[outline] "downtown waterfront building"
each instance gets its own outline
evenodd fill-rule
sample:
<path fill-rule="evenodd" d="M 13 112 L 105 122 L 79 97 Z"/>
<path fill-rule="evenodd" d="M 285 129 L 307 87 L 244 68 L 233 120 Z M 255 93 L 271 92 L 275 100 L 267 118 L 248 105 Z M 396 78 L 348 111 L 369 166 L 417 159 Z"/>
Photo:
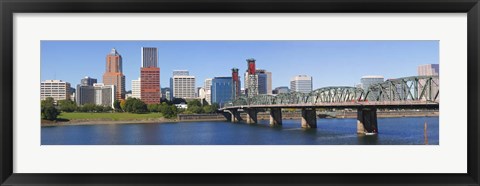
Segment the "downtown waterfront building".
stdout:
<path fill-rule="evenodd" d="M 212 99 L 212 103 L 218 103 L 221 107 L 228 102 L 232 100 L 232 86 L 233 86 L 232 82 L 232 77 L 216 77 L 212 79 L 211 94 Z"/>
<path fill-rule="evenodd" d="M 151 47 L 142 47 L 142 59 L 141 57 L 142 63 L 140 71 L 140 99 L 147 104 L 156 104 L 160 103 L 161 96 L 160 81 L 160 68 L 158 68 L 158 52 L 157 48 Z"/>
<path fill-rule="evenodd" d="M 383 76 L 373 75 L 369 75 L 367 76 L 362 76 L 361 80 L 361 87 L 363 90 L 367 90 L 371 85 L 375 84 L 382 83 L 384 82 L 384 78 Z"/>
<path fill-rule="evenodd" d="M 88 103 L 91 104 L 106 106 L 114 107 L 114 102 L 116 99 L 116 93 L 115 86 L 113 85 L 106 85 L 102 83 L 96 83 L 91 86 L 89 85 L 83 85 L 81 84 L 77 85 L 76 94 L 76 103 L 80 106 Z"/>
<path fill-rule="evenodd" d="M 154 47 L 141 47 L 141 67 L 158 67 L 158 49 Z"/>
<path fill-rule="evenodd" d="M 132 90 L 131 97 L 134 98 L 141 99 L 141 78 L 136 79 L 138 80 L 133 80 L 131 81 L 132 85 Z"/>
<path fill-rule="evenodd" d="M 313 79 L 311 76 L 305 75 L 298 75 L 294 77 L 293 77 L 290 82 L 290 91 L 294 92 L 309 93 L 313 90 Z"/>
<path fill-rule="evenodd" d="M 263 94 L 272 95 L 272 73 L 266 70 L 262 69 L 257 69 L 256 68 L 255 73 L 253 76 L 251 75 L 249 76 L 249 74 L 248 70 L 245 72 L 244 77 L 244 82 L 249 82 L 249 77 L 251 77 L 255 77 L 257 81 L 256 82 L 255 81 L 258 94 Z M 247 91 L 249 85 L 246 83 L 245 83 L 244 87 Z"/>
<path fill-rule="evenodd" d="M 125 77 L 123 73 L 123 66 L 122 57 L 115 48 L 113 48 L 106 58 L 106 68 L 105 72 L 103 76 L 103 83 L 106 85 L 114 85 L 116 90 L 115 97 L 115 98 L 119 100 L 125 98 Z"/>
<path fill-rule="evenodd" d="M 93 86 L 93 84 L 97 83 L 97 79 L 96 78 L 92 78 L 88 76 L 84 77 L 86 78 L 81 79 L 81 85 Z"/>
<path fill-rule="evenodd" d="M 211 90 L 212 82 L 212 78 L 207 78 L 206 80 L 205 78 L 204 85 L 205 99 L 207 103 L 211 105 L 212 104 L 211 97 Z"/>
<path fill-rule="evenodd" d="M 418 66 L 417 70 L 418 72 L 418 76 L 438 76 L 439 74 L 439 64 L 424 64 L 426 65 L 422 65 Z"/>
<path fill-rule="evenodd" d="M 63 80 L 46 80 L 42 82 L 41 83 L 41 100 L 45 100 L 48 96 L 49 97 L 53 98 L 56 103 L 59 100 L 69 100 L 71 95 L 70 90 L 70 83 L 62 81 Z"/>
<path fill-rule="evenodd" d="M 195 76 L 190 76 L 188 71 L 184 70 L 177 70 L 173 71 L 173 76 L 171 79 L 170 84 L 171 82 L 172 99 L 175 98 L 191 99 L 195 99 Z"/>

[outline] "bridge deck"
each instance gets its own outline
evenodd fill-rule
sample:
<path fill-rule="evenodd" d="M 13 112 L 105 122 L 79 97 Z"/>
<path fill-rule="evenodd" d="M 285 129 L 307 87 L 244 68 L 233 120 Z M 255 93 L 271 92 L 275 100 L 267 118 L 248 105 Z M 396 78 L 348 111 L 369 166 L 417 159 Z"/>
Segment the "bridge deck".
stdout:
<path fill-rule="evenodd" d="M 436 102 L 414 101 L 386 101 L 384 102 L 344 102 L 328 103 L 306 104 L 283 104 L 261 105 L 247 105 L 229 106 L 221 108 L 220 110 L 224 110 L 244 108 L 358 108 L 363 107 L 386 108 L 419 108 L 417 109 L 424 108 L 438 108 L 440 104 Z"/>

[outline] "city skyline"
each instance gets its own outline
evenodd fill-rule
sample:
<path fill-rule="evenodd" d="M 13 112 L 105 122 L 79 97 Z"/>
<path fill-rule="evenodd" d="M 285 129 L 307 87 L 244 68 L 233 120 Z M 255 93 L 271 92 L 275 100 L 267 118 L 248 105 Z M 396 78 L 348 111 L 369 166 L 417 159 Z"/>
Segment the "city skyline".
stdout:
<path fill-rule="evenodd" d="M 313 89 L 329 86 L 353 86 L 359 83 L 362 76 L 369 75 L 381 75 L 387 79 L 417 75 L 417 66 L 425 64 L 438 63 L 438 41 L 42 41 L 41 71 L 41 80 L 58 79 L 74 84 L 79 84 L 81 79 L 86 76 L 99 79 L 104 71 L 105 55 L 114 47 L 123 57 L 123 71 L 126 78 L 126 90 L 131 90 L 131 81 L 140 77 L 139 71 L 141 58 L 140 47 L 158 47 L 158 66 L 160 70 L 161 87 L 168 87 L 171 74 L 173 70 L 188 69 L 191 75 L 196 77 L 195 87 L 202 87 L 205 79 L 210 78 L 231 76 L 231 68 L 239 68 L 239 74 L 243 75 L 247 66 L 245 59 L 252 57 L 257 60 L 256 64 L 258 69 L 265 69 L 272 73 L 272 87 L 288 86 L 292 77 L 303 74 L 313 76 Z M 72 59 L 73 52 L 80 57 Z"/>

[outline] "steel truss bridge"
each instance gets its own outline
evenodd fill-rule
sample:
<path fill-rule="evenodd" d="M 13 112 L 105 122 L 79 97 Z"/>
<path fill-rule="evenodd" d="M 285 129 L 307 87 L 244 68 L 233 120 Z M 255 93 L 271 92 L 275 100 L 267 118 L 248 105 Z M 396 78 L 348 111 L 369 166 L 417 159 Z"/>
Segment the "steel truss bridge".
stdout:
<path fill-rule="evenodd" d="M 281 116 L 281 108 L 297 108 L 302 109 L 302 117 L 309 109 L 315 111 L 315 108 L 359 108 L 359 117 L 363 117 L 367 112 L 366 117 L 373 117 L 367 120 L 374 120 L 376 126 L 376 108 L 427 108 L 434 109 L 439 107 L 439 76 L 413 76 L 387 80 L 381 83 L 371 85 L 368 89 L 344 86 L 336 86 L 320 88 L 308 93 L 295 92 L 287 93 L 282 93 L 275 96 L 271 95 L 258 95 L 251 97 L 242 96 L 227 104 L 219 110 L 226 112 L 231 113 L 232 123 L 241 119 L 234 115 L 240 110 L 247 112 L 247 123 L 256 123 L 256 109 L 269 109 L 273 112 L 279 112 Z M 303 125 L 309 119 L 305 117 L 302 121 L 302 127 L 310 128 Z M 276 122 L 274 117 L 272 122 L 272 115 L 271 123 L 281 123 L 281 118 Z M 315 120 L 315 128 L 316 126 L 316 118 Z"/>
<path fill-rule="evenodd" d="M 275 96 L 271 95 L 257 95 L 251 98 L 243 96 L 225 105 L 222 109 L 226 109 L 244 107 L 264 107 L 268 108 L 273 107 L 284 107 L 286 108 L 306 106 L 330 107 L 373 106 L 385 106 L 414 105 L 420 107 L 423 105 L 439 105 L 439 76 L 414 76 L 387 80 L 382 83 L 372 85 L 366 91 L 361 88 L 344 86 L 319 88 L 309 93 L 292 92 L 290 93 L 282 93 Z"/>

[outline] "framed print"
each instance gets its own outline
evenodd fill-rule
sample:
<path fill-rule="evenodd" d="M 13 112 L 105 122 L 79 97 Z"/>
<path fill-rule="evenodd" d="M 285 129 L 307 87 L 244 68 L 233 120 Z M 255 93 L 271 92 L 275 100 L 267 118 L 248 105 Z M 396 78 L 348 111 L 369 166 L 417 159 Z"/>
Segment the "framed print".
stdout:
<path fill-rule="evenodd" d="M 396 1 L 264 1 L 101 1 L 2 1 L 1 70 L 1 185 L 69 185 L 74 184 L 97 185 L 277 185 L 330 184 L 349 185 L 391 184 L 408 185 L 429 184 L 478 185 L 478 64 L 479 6 L 477 0 L 456 1 L 446 0 L 400 2 Z"/>

